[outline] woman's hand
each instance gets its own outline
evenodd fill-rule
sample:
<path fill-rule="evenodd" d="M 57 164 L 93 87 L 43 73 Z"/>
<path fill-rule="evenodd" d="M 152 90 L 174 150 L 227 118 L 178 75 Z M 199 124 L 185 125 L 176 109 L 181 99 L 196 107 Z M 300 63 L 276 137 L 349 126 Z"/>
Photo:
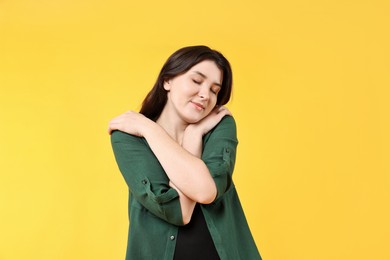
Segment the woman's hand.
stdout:
<path fill-rule="evenodd" d="M 143 128 L 144 130 L 146 126 L 152 122 L 152 121 L 143 115 L 139 113 L 132 111 L 128 111 L 114 118 L 109 122 L 108 133 L 111 134 L 111 132 L 115 130 L 119 130 L 127 133 L 141 137 L 143 137 Z"/>
<path fill-rule="evenodd" d="M 186 129 L 186 131 L 194 131 L 202 136 L 206 134 L 218 124 L 222 119 L 225 115 L 232 115 L 230 111 L 224 106 L 218 106 L 220 107 L 216 107 L 210 112 L 211 113 L 197 123 L 193 124 L 190 124 Z"/>

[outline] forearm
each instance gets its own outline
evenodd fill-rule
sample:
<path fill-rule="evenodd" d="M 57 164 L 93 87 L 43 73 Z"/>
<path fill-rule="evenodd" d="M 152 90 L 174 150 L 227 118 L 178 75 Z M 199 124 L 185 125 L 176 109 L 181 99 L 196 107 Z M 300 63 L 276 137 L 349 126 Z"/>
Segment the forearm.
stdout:
<path fill-rule="evenodd" d="M 178 192 L 179 196 L 180 205 L 182 216 L 182 220 L 185 225 L 189 223 L 191 219 L 196 203 L 196 202 L 190 199 L 183 193 L 182 193 L 170 180 L 169 185 Z"/>
<path fill-rule="evenodd" d="M 202 149 L 202 133 L 198 134 L 190 128 L 185 132 L 182 147 L 176 142 L 157 124 L 151 124 L 144 132 L 143 136 L 144 136 L 153 152 L 161 164 L 172 183 L 184 194 L 191 200 L 197 202 L 205 204 L 213 201 L 216 195 L 216 187 L 207 167 L 200 158 Z"/>
<path fill-rule="evenodd" d="M 202 135 L 192 131 L 191 127 L 188 127 L 183 138 L 182 147 L 196 157 L 201 159 L 202 151 Z M 170 186 L 178 191 L 183 219 L 183 223 L 187 225 L 190 221 L 196 204 L 196 202 L 187 197 L 175 184 L 170 181 Z"/>

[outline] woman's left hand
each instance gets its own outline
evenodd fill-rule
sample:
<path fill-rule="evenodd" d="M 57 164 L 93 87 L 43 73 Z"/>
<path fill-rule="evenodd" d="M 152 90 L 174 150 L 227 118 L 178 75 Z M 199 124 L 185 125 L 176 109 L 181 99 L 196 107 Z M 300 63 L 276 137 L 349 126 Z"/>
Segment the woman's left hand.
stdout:
<path fill-rule="evenodd" d="M 232 114 L 228 109 L 227 107 L 223 106 L 218 106 L 220 107 L 216 107 L 210 112 L 211 113 L 197 123 L 189 125 L 186 130 L 195 130 L 203 136 L 216 126 L 222 119 L 225 115 L 232 115 Z"/>
<path fill-rule="evenodd" d="M 143 130 L 147 124 L 150 124 L 151 120 L 139 113 L 134 111 L 128 111 L 114 118 L 109 122 L 108 133 L 110 134 L 115 130 L 119 130 L 127 133 L 130 134 L 138 136 L 143 137 Z"/>

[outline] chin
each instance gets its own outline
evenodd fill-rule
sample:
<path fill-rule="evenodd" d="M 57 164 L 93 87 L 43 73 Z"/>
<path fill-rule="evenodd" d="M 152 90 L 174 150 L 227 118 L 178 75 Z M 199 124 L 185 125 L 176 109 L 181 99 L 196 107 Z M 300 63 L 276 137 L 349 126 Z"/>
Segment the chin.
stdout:
<path fill-rule="evenodd" d="M 184 117 L 183 120 L 189 124 L 195 124 L 202 120 L 205 116 L 199 116 L 195 117 L 193 116 L 191 117 Z"/>
<path fill-rule="evenodd" d="M 185 110 L 183 112 L 182 110 L 181 116 L 182 120 L 183 120 L 189 124 L 195 124 L 202 120 L 203 119 L 209 114 L 211 113 L 211 111 L 207 111 L 205 110 L 201 111 Z"/>
<path fill-rule="evenodd" d="M 189 124 L 195 124 L 199 122 L 200 121 L 202 120 L 200 119 L 186 119 L 188 120 L 184 120 Z"/>

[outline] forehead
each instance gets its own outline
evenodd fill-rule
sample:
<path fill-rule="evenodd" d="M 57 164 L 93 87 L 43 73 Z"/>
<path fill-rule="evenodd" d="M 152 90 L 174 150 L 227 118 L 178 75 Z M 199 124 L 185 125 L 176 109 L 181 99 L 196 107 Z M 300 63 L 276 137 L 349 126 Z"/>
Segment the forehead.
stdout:
<path fill-rule="evenodd" d="M 222 72 L 217 66 L 215 62 L 210 60 L 205 60 L 193 66 L 187 73 L 192 74 L 200 74 L 197 72 L 199 72 L 207 77 L 210 81 L 215 82 L 220 84 L 222 80 Z"/>

